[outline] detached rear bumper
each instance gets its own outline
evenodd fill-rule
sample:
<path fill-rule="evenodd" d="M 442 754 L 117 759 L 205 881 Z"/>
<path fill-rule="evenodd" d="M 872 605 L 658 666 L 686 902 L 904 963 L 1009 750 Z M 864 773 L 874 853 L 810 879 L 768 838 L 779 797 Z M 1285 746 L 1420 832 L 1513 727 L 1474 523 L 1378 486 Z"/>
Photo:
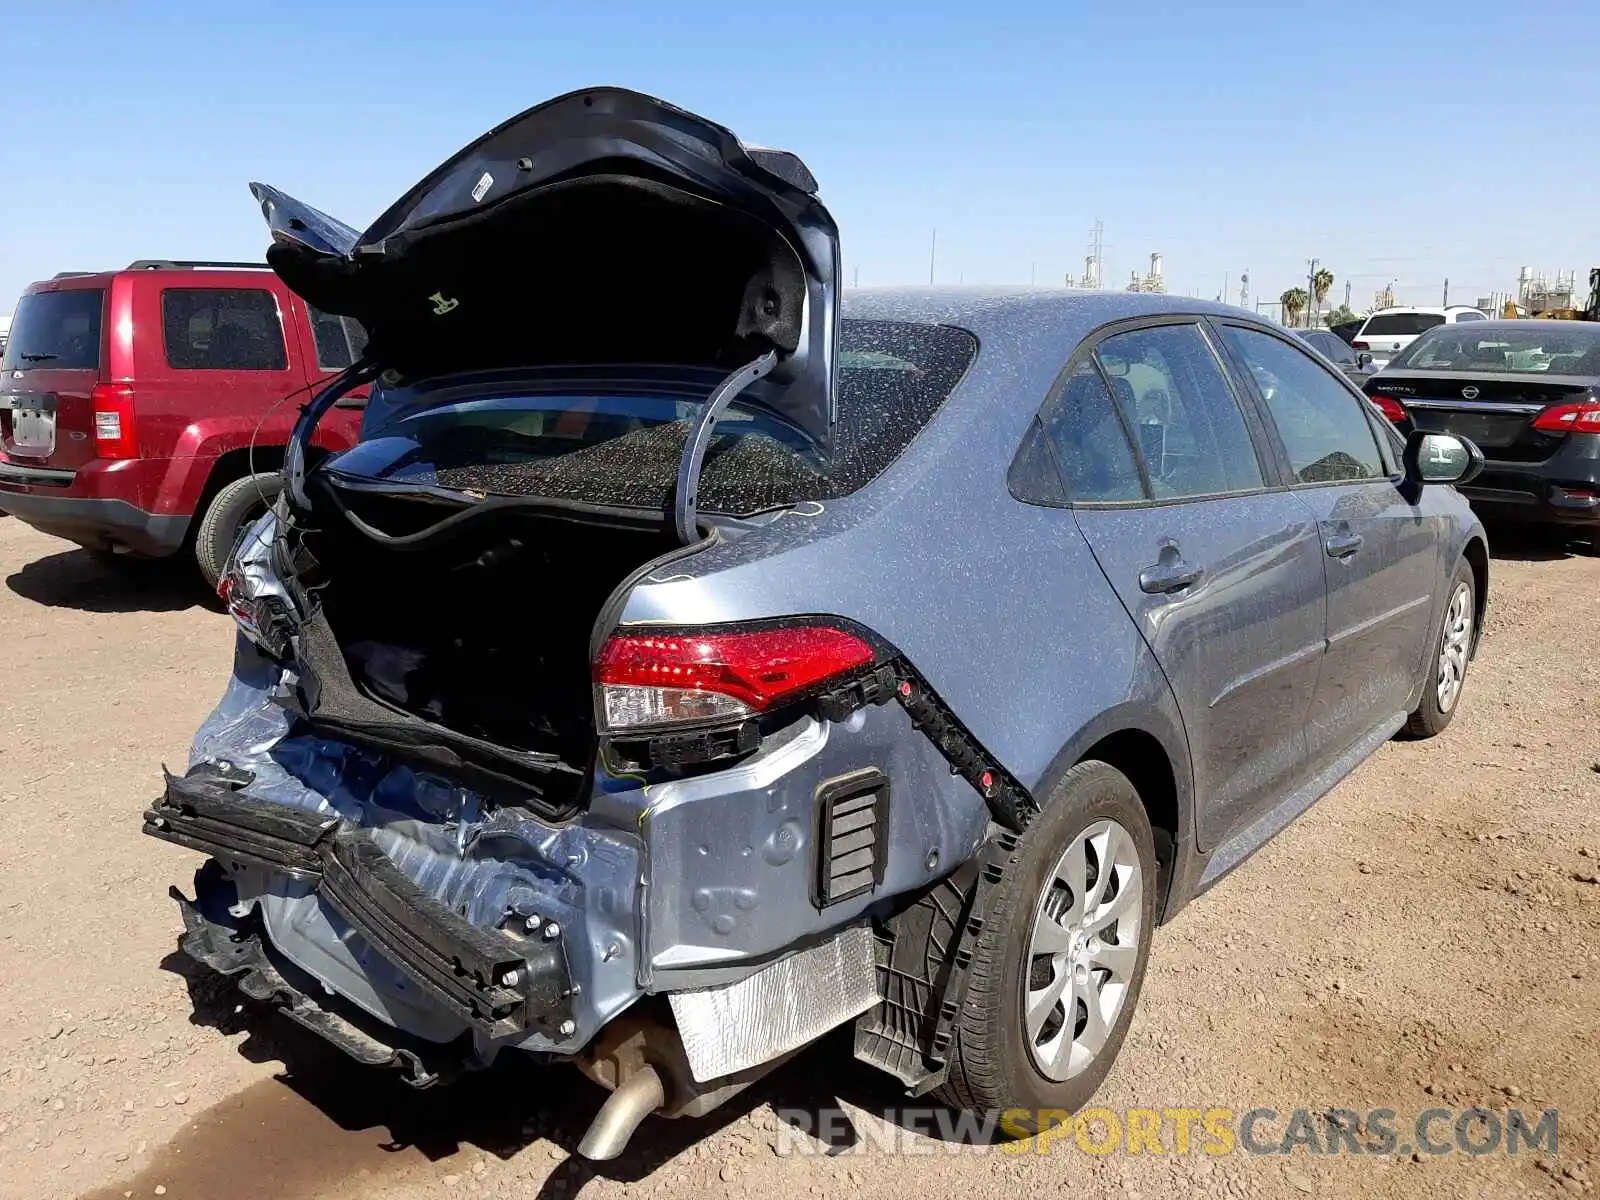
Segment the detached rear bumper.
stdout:
<path fill-rule="evenodd" d="M 573 981 L 560 937 L 527 936 L 475 926 L 421 890 L 378 846 L 370 832 L 333 816 L 294 810 L 238 794 L 248 777 L 202 766 L 182 779 L 168 775 L 166 795 L 145 814 L 144 833 L 208 854 L 223 863 L 265 867 L 312 887 L 357 934 L 405 974 L 426 998 L 487 1038 L 498 1039 L 539 1031 L 554 1041 L 573 1034 Z"/>

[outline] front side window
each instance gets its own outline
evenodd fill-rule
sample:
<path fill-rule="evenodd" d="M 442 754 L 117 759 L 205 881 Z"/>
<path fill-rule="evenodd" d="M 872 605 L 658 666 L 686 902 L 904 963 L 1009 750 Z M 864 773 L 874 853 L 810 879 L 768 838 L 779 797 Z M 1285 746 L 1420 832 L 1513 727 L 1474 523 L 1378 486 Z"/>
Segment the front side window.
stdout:
<path fill-rule="evenodd" d="M 1095 353 L 1112 385 L 1117 402 L 1148 474 L 1152 497 L 1157 500 L 1244 491 L 1263 486 L 1264 478 L 1249 431 L 1225 374 L 1197 324 L 1171 324 L 1111 335 L 1100 342 Z"/>
<path fill-rule="evenodd" d="M 1043 414 L 1044 427 L 1074 501 L 1124 501 L 1144 499 L 1144 491 L 1138 467 L 1124 428 L 1102 376 L 1092 360 L 1085 360 L 1072 372 L 1058 396 L 1046 408 Z"/>
<path fill-rule="evenodd" d="M 163 336 L 168 364 L 175 369 L 249 371 L 284 371 L 287 367 L 286 349 L 276 300 L 270 291 L 255 289 L 201 288 L 175 288 L 161 292 Z"/>
<path fill-rule="evenodd" d="M 1303 484 L 1381 478 L 1387 475 L 1372 429 L 1358 399 L 1314 358 L 1268 333 L 1227 325 L 1223 333 L 1232 349 L 1246 364 L 1263 396 L 1286 449 L 1295 478 Z"/>

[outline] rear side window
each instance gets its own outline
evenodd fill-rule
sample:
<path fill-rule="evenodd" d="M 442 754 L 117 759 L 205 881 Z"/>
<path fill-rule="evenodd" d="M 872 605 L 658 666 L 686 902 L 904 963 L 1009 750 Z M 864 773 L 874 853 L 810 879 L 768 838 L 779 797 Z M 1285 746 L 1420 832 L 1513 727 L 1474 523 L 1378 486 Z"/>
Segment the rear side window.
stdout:
<path fill-rule="evenodd" d="M 308 306 L 316 350 L 317 366 L 320 371 L 338 371 L 347 368 L 359 358 L 366 345 L 366 334 L 360 324 L 352 319 L 322 312 Z"/>
<path fill-rule="evenodd" d="M 1144 499 L 1144 490 L 1136 460 L 1108 388 L 1093 361 L 1087 359 L 1072 372 L 1058 396 L 1046 408 L 1042 421 L 1074 501 L 1124 501 Z"/>
<path fill-rule="evenodd" d="M 1487 318 L 1481 313 L 1473 310 L 1471 311 L 1463 311 L 1456 314 L 1454 319 L 1457 323 L 1464 322 L 1485 320 Z"/>
<path fill-rule="evenodd" d="M 615 371 L 579 382 L 582 372 L 565 381 L 551 371 L 486 378 L 457 377 L 375 391 L 364 418 L 360 444 L 336 460 L 340 473 L 511 495 L 527 495 L 660 510 L 670 508 L 690 423 L 723 374 L 689 369 L 639 369 L 627 377 Z M 804 501 L 834 499 L 867 485 L 894 462 L 943 405 L 977 354 L 976 337 L 959 327 L 893 321 L 843 320 L 840 329 L 835 447 L 830 464 L 819 464 L 806 452 L 805 440 L 769 412 L 736 400 L 717 423 L 701 476 L 697 502 L 703 511 L 740 516 Z"/>
<path fill-rule="evenodd" d="M 288 365 L 277 301 L 271 292 L 259 289 L 177 288 L 164 290 L 161 297 L 163 334 L 168 364 L 177 370 L 283 371 Z"/>
<path fill-rule="evenodd" d="M 1446 322 L 1443 314 L 1419 313 L 1391 313 L 1371 316 L 1363 328 L 1360 336 L 1413 336 Z"/>
<path fill-rule="evenodd" d="M 1265 485 L 1249 429 L 1222 369 L 1198 325 L 1172 324 L 1108 336 L 1097 346 L 1096 355 L 1110 380 L 1116 400 L 1149 476 L 1152 496 L 1157 500 L 1245 491 Z"/>
<path fill-rule="evenodd" d="M 84 288 L 26 294 L 22 297 L 13 316 L 1 367 L 6 370 L 49 369 L 99 369 L 104 290 Z"/>
<path fill-rule="evenodd" d="M 1383 478 L 1388 474 L 1361 402 L 1311 356 L 1269 334 L 1232 326 L 1224 327 L 1224 337 L 1248 367 L 1267 404 L 1288 455 L 1296 479 L 1304 484 Z"/>

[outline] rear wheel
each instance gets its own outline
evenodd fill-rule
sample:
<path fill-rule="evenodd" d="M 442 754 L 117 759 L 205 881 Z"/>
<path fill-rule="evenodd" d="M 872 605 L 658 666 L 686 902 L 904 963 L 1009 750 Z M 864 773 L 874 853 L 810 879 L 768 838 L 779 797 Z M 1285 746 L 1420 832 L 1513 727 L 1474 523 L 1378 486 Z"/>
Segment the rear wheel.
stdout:
<path fill-rule="evenodd" d="M 1105 762 L 1087 761 L 1072 768 L 1047 798 L 990 898 L 951 1055 L 949 1075 L 940 1095 L 949 1104 L 973 1112 L 1008 1110 L 1006 1132 L 1034 1132 L 1051 1121 L 1041 1111 L 1074 1112 L 1090 1098 L 1107 1073 L 1125 1037 L 1141 986 L 1153 931 L 1158 870 L 1152 832 L 1143 804 L 1128 778 Z"/>
<path fill-rule="evenodd" d="M 196 531 L 194 553 L 201 572 L 208 585 L 215 588 L 232 550 L 244 528 L 266 513 L 281 491 L 281 475 L 275 471 L 244 476 L 222 487 L 211 500 Z"/>
<path fill-rule="evenodd" d="M 1475 578 L 1469 564 L 1462 560 L 1453 576 L 1442 622 L 1429 659 L 1429 676 L 1420 705 L 1409 717 L 1405 731 L 1411 738 L 1427 738 L 1437 735 L 1448 726 L 1459 704 L 1472 651 L 1476 623 Z"/>

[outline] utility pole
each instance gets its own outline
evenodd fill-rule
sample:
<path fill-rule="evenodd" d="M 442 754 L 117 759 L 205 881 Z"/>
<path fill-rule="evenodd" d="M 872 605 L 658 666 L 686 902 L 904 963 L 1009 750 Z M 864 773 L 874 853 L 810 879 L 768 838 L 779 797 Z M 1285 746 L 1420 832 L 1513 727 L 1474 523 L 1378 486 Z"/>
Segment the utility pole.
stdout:
<path fill-rule="evenodd" d="M 937 240 L 937 228 L 933 227 L 930 248 L 929 285 L 932 286 L 934 282 L 934 276 Z"/>
<path fill-rule="evenodd" d="M 1030 264 L 1030 286 L 1036 286 L 1037 278 L 1037 273 L 1036 262 Z"/>
<path fill-rule="evenodd" d="M 1309 263 L 1307 301 L 1307 307 L 1309 311 L 1306 322 L 1306 328 L 1314 328 L 1313 323 L 1317 316 L 1317 308 L 1315 294 L 1315 280 L 1319 261 L 1314 258 Z"/>
<path fill-rule="evenodd" d="M 1447 277 L 1444 278 L 1443 289 L 1442 306 L 1448 307 L 1449 282 Z"/>
<path fill-rule="evenodd" d="M 1344 306 L 1348 311 L 1351 297 L 1351 282 L 1347 279 L 1345 289 Z"/>
<path fill-rule="evenodd" d="M 858 265 L 853 268 L 853 287 L 859 288 L 859 267 Z"/>

